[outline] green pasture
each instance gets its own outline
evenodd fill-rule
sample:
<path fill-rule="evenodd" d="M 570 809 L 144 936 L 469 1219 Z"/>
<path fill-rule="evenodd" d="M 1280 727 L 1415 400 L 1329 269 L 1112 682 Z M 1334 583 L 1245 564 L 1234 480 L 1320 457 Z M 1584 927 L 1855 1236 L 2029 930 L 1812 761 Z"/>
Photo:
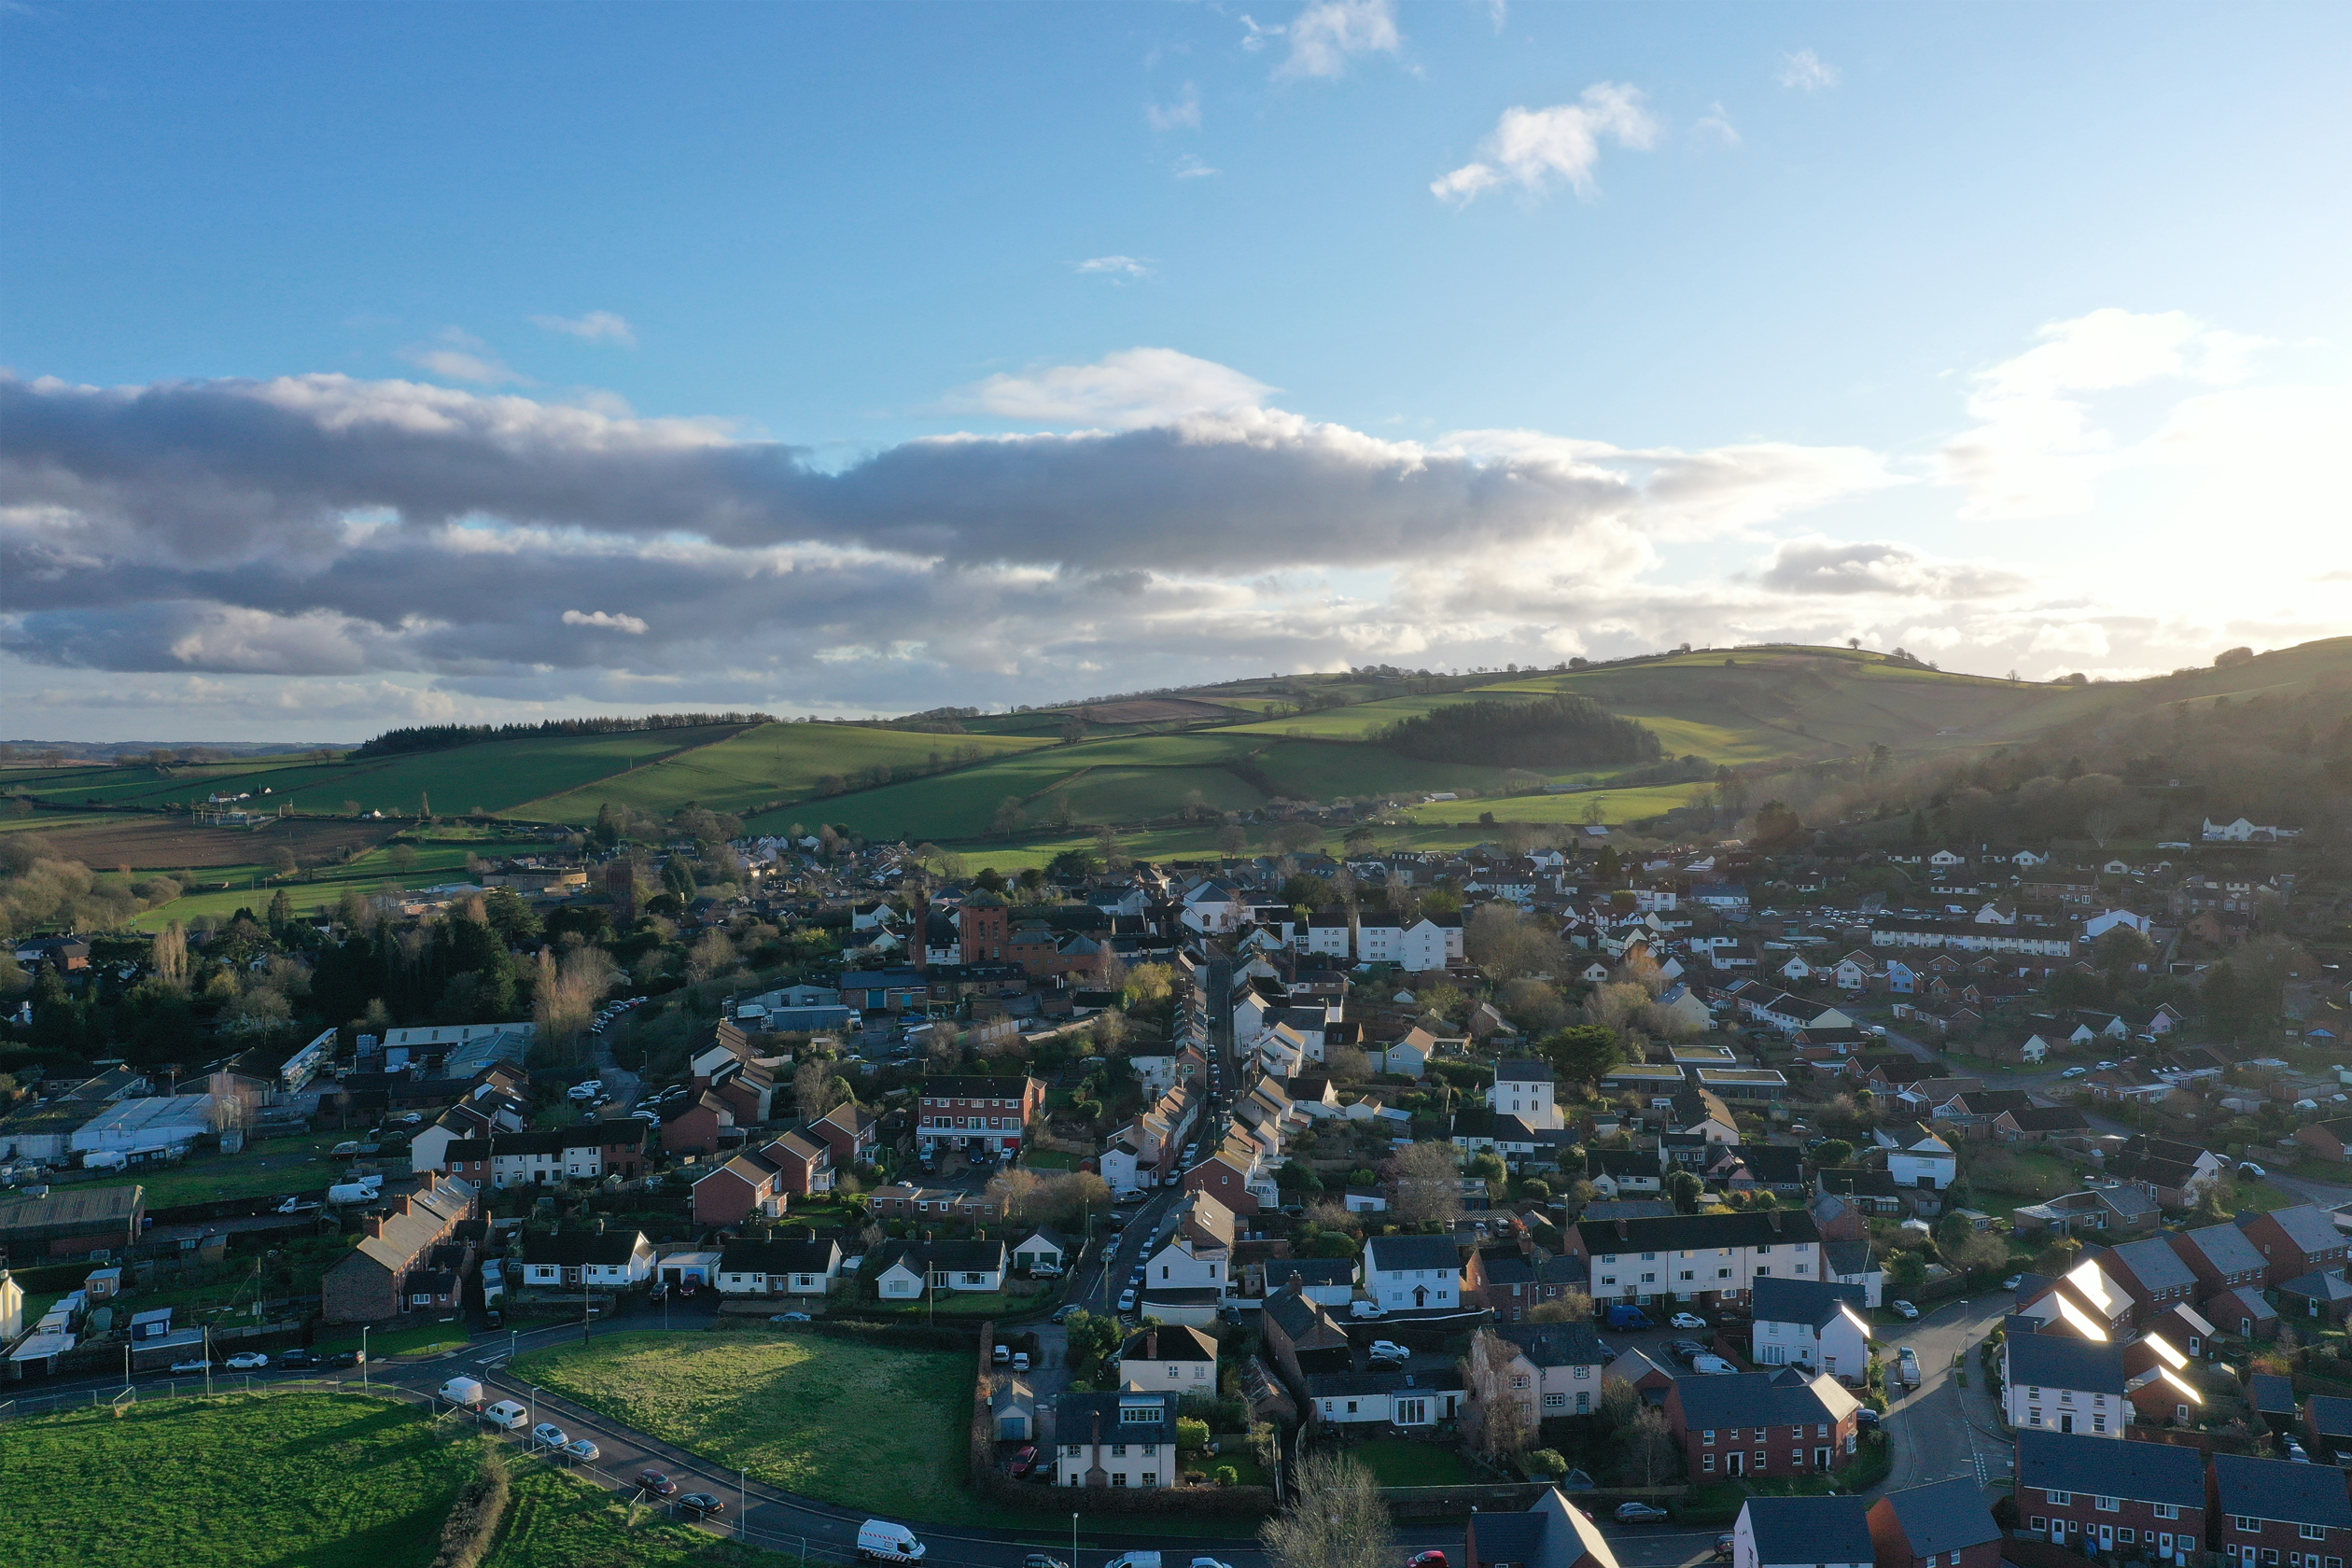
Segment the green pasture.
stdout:
<path fill-rule="evenodd" d="M 349 890 L 370 896 L 395 885 L 410 890 L 470 879 L 465 868 L 469 854 L 491 859 L 545 849 L 539 841 L 483 838 L 475 842 L 414 844 L 415 862 L 405 871 L 393 868 L 389 846 L 371 850 L 343 865 L 322 867 L 279 881 L 270 866 L 212 867 L 166 874 L 184 878 L 197 889 L 135 917 L 134 929 L 154 931 L 175 918 L 184 922 L 205 914 L 225 919 L 242 907 L 260 914 L 282 887 L 296 916 L 310 915 L 333 909 Z M 227 890 L 204 890 L 202 883 L 231 882 Z"/>
<path fill-rule="evenodd" d="M 118 1416 L 107 1407 L 11 1420 L 0 1431 L 0 1472 L 7 1476 L 8 1507 L 0 1510 L 0 1563 L 106 1568 L 244 1568 L 259 1561 L 280 1568 L 425 1568 L 435 1557 L 441 1527 L 462 1482 L 478 1467 L 481 1439 L 414 1407 L 359 1394 L 320 1392 L 143 1400 Z"/>
<path fill-rule="evenodd" d="M 1519 822 L 1544 825 L 1581 823 L 1597 802 L 1603 821 L 1614 824 L 1647 819 L 1690 804 L 1712 790 L 1712 782 L 1696 781 L 1679 784 L 1594 790 L 1569 793 L 1433 803 L 1407 807 L 1399 814 L 1420 824 L 1477 824 L 1482 815 L 1491 813 L 1497 823 Z"/>
<path fill-rule="evenodd" d="M 591 822 L 605 803 L 665 815 L 691 800 L 711 809 L 739 814 L 756 811 L 773 801 L 800 802 L 813 794 L 825 775 L 851 776 L 875 766 L 921 767 L 970 747 L 1006 756 L 1051 743 L 1044 737 L 976 735 L 955 735 L 819 723 L 763 724 L 720 741 L 594 783 L 531 800 L 514 808 L 515 814 L 536 819 Z"/>

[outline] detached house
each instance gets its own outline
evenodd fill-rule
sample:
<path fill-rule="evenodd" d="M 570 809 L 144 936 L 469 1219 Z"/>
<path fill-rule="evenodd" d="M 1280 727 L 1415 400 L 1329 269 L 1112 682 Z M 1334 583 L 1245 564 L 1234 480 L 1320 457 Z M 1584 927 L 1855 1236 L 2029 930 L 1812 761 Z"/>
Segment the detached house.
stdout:
<path fill-rule="evenodd" d="M 2022 1431 L 2052 1430 L 2065 1434 L 2121 1439 L 2129 1421 L 2124 1350 L 2119 1343 L 2088 1340 L 2068 1333 L 2021 1333 L 2024 1320 L 2013 1318 L 2003 1345 L 2005 1413 L 2011 1426 Z"/>
<path fill-rule="evenodd" d="M 1199 1390 L 1213 1393 L 1217 1384 L 1217 1343 L 1205 1333 L 1190 1326 L 1163 1325 L 1143 1330 L 1130 1337 L 1122 1347 L 1117 1360 L 1120 1387 L 1138 1386 L 1147 1390 L 1170 1390 L 1180 1394 Z"/>
<path fill-rule="evenodd" d="M 1846 1462 L 1855 1450 L 1859 1403 L 1833 1379 L 1823 1375 L 1808 1382 L 1760 1373 L 1676 1378 L 1666 1396 L 1665 1414 L 1669 1429 L 1684 1449 L 1689 1475 L 1695 1479 L 1729 1477 L 1775 1477 L 1828 1473 Z"/>
<path fill-rule="evenodd" d="M 1599 1407 L 1603 1379 L 1611 1356 L 1590 1322 L 1549 1323 L 1511 1323 L 1494 1331 L 1518 1349 L 1509 1369 L 1510 1389 L 1526 1407 L 1531 1423 L 1557 1417 L 1589 1414 Z"/>
<path fill-rule="evenodd" d="M 1752 1497 L 1745 1502 L 1732 1530 L 1732 1568 L 1872 1568 L 1877 1560 L 1866 1500 L 1857 1495 L 1813 1497 Z"/>
<path fill-rule="evenodd" d="M 1860 1315 L 1865 1307 L 1865 1292 L 1859 1287 L 1821 1281 L 1770 1278 L 1756 1281 L 1752 1291 L 1751 1360 L 1762 1366 L 1799 1365 L 1857 1384 L 1867 1379 L 1871 1339 L 1868 1322 Z"/>
<path fill-rule="evenodd" d="M 717 1286 L 722 1295 L 760 1296 L 808 1296 L 828 1295 L 841 1275 L 842 1253 L 838 1242 L 828 1239 L 731 1242 L 721 1253 L 717 1272 Z"/>
<path fill-rule="evenodd" d="M 1449 1236 L 1390 1236 L 1374 1238 L 1365 1243 L 1364 1271 L 1365 1287 L 1372 1299 L 1387 1310 L 1457 1310 L 1461 1306 L 1462 1267 L 1460 1249 Z"/>
<path fill-rule="evenodd" d="M 895 1242 L 885 1246 L 877 1256 L 876 1293 L 883 1300 L 917 1300 L 933 1285 L 943 1290 L 987 1292 L 1002 1289 L 1007 1267 L 1007 1253 L 1003 1241 L 952 1240 L 921 1242 Z"/>
<path fill-rule="evenodd" d="M 1070 1487 L 1155 1488 L 1173 1484 L 1177 1471 L 1176 1428 L 1178 1395 L 1165 1391 L 1121 1390 L 1104 1393 L 1065 1393 L 1056 1402 L 1056 1456 L 1052 1477 L 1056 1484 Z"/>
<path fill-rule="evenodd" d="M 2275 1287 L 2306 1274 L 2342 1268 L 2347 1257 L 2347 1238 L 2337 1230 L 2328 1213 L 2312 1204 L 2302 1204 L 2266 1213 L 2244 1216 L 2236 1223 L 2265 1258 L 2265 1284 Z"/>
<path fill-rule="evenodd" d="M 652 1274 L 655 1259 L 654 1248 L 639 1230 L 600 1230 L 566 1232 L 525 1238 L 523 1252 L 523 1276 L 525 1284 L 546 1288 L 593 1288 L 620 1289 L 646 1281 Z"/>

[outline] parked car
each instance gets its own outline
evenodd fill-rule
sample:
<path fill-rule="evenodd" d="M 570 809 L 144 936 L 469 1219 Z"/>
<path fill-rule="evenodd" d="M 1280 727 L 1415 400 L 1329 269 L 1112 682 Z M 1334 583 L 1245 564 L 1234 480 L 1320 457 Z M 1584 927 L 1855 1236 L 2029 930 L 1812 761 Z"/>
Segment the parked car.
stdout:
<path fill-rule="evenodd" d="M 657 1469 L 649 1468 L 638 1473 L 635 1478 L 635 1484 L 642 1491 L 657 1497 L 667 1497 L 675 1495 L 679 1490 L 677 1484 Z"/>
<path fill-rule="evenodd" d="M 1026 1476 L 1036 1466 L 1038 1454 L 1036 1446 L 1032 1444 L 1024 1447 L 1014 1454 L 1008 1463 L 1008 1471 L 1015 1478 Z"/>
<path fill-rule="evenodd" d="M 1717 1561 L 1729 1561 L 1733 1558 L 1735 1549 L 1735 1536 L 1730 1533 L 1719 1533 L 1716 1537 L 1713 1556 Z"/>
<path fill-rule="evenodd" d="M 1133 1310 L 1137 1302 L 1137 1293 L 1132 1287 L 1123 1291 L 1118 1300 L 1118 1311 L 1128 1312 Z"/>
<path fill-rule="evenodd" d="M 771 1323 L 779 1324 L 798 1323 L 805 1323 L 814 1321 L 808 1312 L 795 1310 L 772 1315 L 768 1320 Z"/>
<path fill-rule="evenodd" d="M 2002 1281 L 2002 1289 L 2013 1291 L 2022 1286 L 2023 1277 L 2022 1273 L 2009 1276 Z"/>
<path fill-rule="evenodd" d="M 1706 1320 L 1695 1314 L 1685 1312 L 1675 1313 L 1670 1320 L 1669 1326 L 1678 1330 L 1702 1330 L 1708 1326 Z"/>
<path fill-rule="evenodd" d="M 586 1438 L 571 1440 L 562 1445 L 563 1456 L 575 1463 L 592 1463 L 600 1458 L 600 1449 L 595 1442 Z"/>
<path fill-rule="evenodd" d="M 1377 1302 L 1367 1299 L 1357 1299 L 1350 1302 L 1350 1317 L 1356 1320 L 1375 1320 L 1385 1316 L 1385 1309 Z"/>
<path fill-rule="evenodd" d="M 553 1448 L 562 1447 L 569 1441 L 568 1435 L 561 1427 L 550 1422 L 541 1422 L 532 1428 L 532 1438 L 539 1446 Z"/>
<path fill-rule="evenodd" d="M 1066 1304 L 1058 1308 L 1050 1315 L 1049 1322 L 1058 1324 L 1066 1323 L 1071 1316 L 1080 1309 L 1074 1304 Z"/>
<path fill-rule="evenodd" d="M 2258 1180 L 2267 1179 L 2267 1171 L 2262 1166 L 2251 1161 L 2241 1161 L 2237 1169 L 2240 1173 L 2251 1176 Z"/>
<path fill-rule="evenodd" d="M 1691 1365 L 1693 1372 L 1709 1376 L 1737 1375 L 1739 1368 L 1730 1362 L 1719 1356 L 1712 1354 L 1702 1354 L 1693 1358 Z"/>
<path fill-rule="evenodd" d="M 1706 1352 L 1706 1347 L 1701 1342 L 1686 1338 L 1671 1341 L 1668 1348 L 1674 1360 L 1687 1365 L 1698 1356 Z"/>
<path fill-rule="evenodd" d="M 2287 1442 L 2287 1458 L 2291 1463 L 2307 1464 L 2312 1463 L 2310 1456 L 2302 1444 L 2296 1439 L 2289 1438 Z"/>
<path fill-rule="evenodd" d="M 1907 1321 L 1916 1319 L 1920 1314 L 1920 1309 L 1912 1303 L 1907 1300 L 1897 1299 L 1888 1302 L 1888 1308 L 1897 1316 Z"/>
<path fill-rule="evenodd" d="M 1878 1411 L 1865 1407 L 1857 1411 L 1856 1419 L 1858 1426 L 1864 1429 L 1874 1429 L 1881 1424 L 1881 1417 Z"/>
<path fill-rule="evenodd" d="M 1407 1348 L 1395 1342 L 1379 1338 L 1369 1346 L 1367 1353 L 1371 1359 L 1401 1361 L 1408 1359 L 1410 1353 Z"/>
<path fill-rule="evenodd" d="M 2065 1070 L 2060 1076 L 2066 1079 L 2073 1079 L 2084 1076 L 2090 1070 L 2080 1066 L 2077 1066 Z"/>
<path fill-rule="evenodd" d="M 993 1347 L 992 1355 L 992 1365 L 998 1366 L 1008 1366 L 1012 1359 L 1012 1352 L 1009 1345 L 998 1344 Z"/>
<path fill-rule="evenodd" d="M 266 1353 L 248 1351 L 230 1356 L 225 1364 L 230 1370 L 245 1371 L 263 1369 L 270 1365 L 270 1358 Z"/>
<path fill-rule="evenodd" d="M 1921 1366 L 1916 1350 L 1907 1345 L 1900 1348 L 1898 1354 L 1898 1373 L 1903 1386 L 1912 1389 L 1920 1387 L 1923 1379 Z"/>
<path fill-rule="evenodd" d="M 1027 1351 L 1015 1351 L 1013 1360 L 1013 1368 L 1017 1373 L 1029 1372 L 1031 1365 L 1030 1356 Z"/>
<path fill-rule="evenodd" d="M 1419 1553 L 1409 1559 L 1405 1568 L 1449 1568 L 1449 1561 L 1444 1551 L 1433 1549 Z"/>
<path fill-rule="evenodd" d="M 724 1508 L 723 1501 L 716 1495 L 705 1492 L 691 1492 L 677 1498 L 674 1505 L 679 1510 L 699 1518 L 710 1517 L 722 1513 Z"/>
<path fill-rule="evenodd" d="M 1047 1554 L 1040 1552 L 1028 1554 L 1024 1559 L 1022 1568 L 1068 1568 L 1068 1564 Z"/>
<path fill-rule="evenodd" d="M 520 1403 L 509 1400 L 497 1403 L 481 1411 L 481 1419 L 486 1423 L 506 1431 L 517 1430 L 525 1425 L 528 1419 L 527 1407 Z"/>
<path fill-rule="evenodd" d="M 1231 1568 L 1231 1565 L 1212 1557 L 1203 1556 L 1192 1558 L 1189 1568 Z"/>
<path fill-rule="evenodd" d="M 344 1351 L 325 1357 L 321 1365 L 335 1368 L 356 1368 L 367 1364 L 367 1353 L 362 1351 Z"/>
<path fill-rule="evenodd" d="M 194 1359 L 176 1362 L 170 1366 L 169 1371 L 174 1374 L 201 1374 L 206 1372 L 212 1365 L 208 1359 L 200 1357 Z"/>
<path fill-rule="evenodd" d="M 1654 1522 L 1666 1520 L 1670 1516 L 1666 1509 L 1638 1501 L 1629 1501 L 1619 1505 L 1615 1512 L 1616 1520 L 1622 1523 Z"/>
<path fill-rule="evenodd" d="M 290 1349 L 277 1353 L 274 1364 L 282 1368 L 301 1368 L 321 1365 L 321 1358 L 309 1351 L 299 1349 Z"/>

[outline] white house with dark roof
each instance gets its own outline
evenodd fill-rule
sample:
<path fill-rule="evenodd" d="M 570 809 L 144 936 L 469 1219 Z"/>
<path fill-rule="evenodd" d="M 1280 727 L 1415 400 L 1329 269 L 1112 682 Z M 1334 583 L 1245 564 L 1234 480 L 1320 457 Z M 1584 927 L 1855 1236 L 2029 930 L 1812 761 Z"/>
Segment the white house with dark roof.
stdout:
<path fill-rule="evenodd" d="M 1364 1281 L 1370 1297 L 1386 1310 L 1458 1309 L 1461 1306 L 1461 1253 L 1450 1236 L 1389 1236 L 1373 1238 L 1365 1244 Z"/>
<path fill-rule="evenodd" d="M 1752 1289 L 1751 1360 L 1761 1366 L 1801 1365 L 1857 1385 L 1867 1379 L 1872 1336 L 1864 1317 L 1865 1293 L 1860 1287 L 1822 1281 L 1769 1278 L 1757 1281 Z"/>
<path fill-rule="evenodd" d="M 2126 1357 L 2121 1344 L 2091 1340 L 2070 1333 L 2010 1332 L 2003 1342 L 2005 1415 L 2013 1428 L 2122 1439 L 2132 1413 L 2126 1396 Z M 2022 1328 L 2023 1320 L 2010 1319 L 2012 1329 Z"/>
<path fill-rule="evenodd" d="M 1556 1100 L 1554 1071 L 1548 1063 L 1533 1059 L 1508 1059 L 1497 1062 L 1494 1081 L 1489 1087 L 1487 1100 L 1490 1111 L 1515 1115 L 1532 1128 L 1558 1129 L 1563 1125 Z"/>
<path fill-rule="evenodd" d="M 1876 1559 L 1869 1520 L 1869 1502 L 1857 1495 L 1811 1497 L 1752 1497 L 1744 1503 L 1732 1533 L 1732 1568 L 1873 1568 Z"/>

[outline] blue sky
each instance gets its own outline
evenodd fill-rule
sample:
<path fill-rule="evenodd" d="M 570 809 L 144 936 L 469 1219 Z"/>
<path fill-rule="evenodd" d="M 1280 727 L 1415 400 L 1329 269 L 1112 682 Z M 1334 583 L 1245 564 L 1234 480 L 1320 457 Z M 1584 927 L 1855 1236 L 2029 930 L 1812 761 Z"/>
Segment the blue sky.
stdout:
<path fill-rule="evenodd" d="M 2336 458 L 2352 422 L 2345 273 L 2352 28 L 2342 7 L 1585 7 L 1324 0 L 1306 6 L 12 7 L 0 20 L 7 133 L 0 238 L 0 728 L 14 735 L 350 738 L 396 722 L 698 706 L 847 713 L 1055 699 L 1273 668 L 1501 664 L 1788 637 L 1906 644 L 1955 668 L 2131 675 L 2352 629 Z"/>

